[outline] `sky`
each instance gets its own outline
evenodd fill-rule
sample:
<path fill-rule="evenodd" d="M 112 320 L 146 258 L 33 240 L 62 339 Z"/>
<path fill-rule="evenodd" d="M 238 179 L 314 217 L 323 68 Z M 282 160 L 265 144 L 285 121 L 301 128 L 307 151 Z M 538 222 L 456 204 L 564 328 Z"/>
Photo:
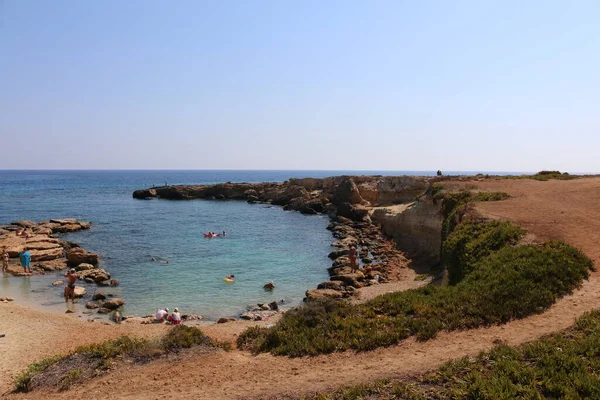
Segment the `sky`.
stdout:
<path fill-rule="evenodd" d="M 600 172 L 600 1 L 542 1 L 378 1 L 259 1 L 86 1 L 0 0 L 0 169 L 250 169 L 536 171 L 547 169 L 575 172 Z"/>

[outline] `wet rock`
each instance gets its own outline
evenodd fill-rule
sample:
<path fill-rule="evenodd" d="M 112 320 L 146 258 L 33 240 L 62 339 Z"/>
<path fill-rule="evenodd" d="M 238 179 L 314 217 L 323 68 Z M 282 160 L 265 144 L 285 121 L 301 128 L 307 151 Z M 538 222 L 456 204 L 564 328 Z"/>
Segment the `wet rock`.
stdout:
<path fill-rule="evenodd" d="M 75 313 L 75 311 L 69 309 L 64 312 L 66 313 Z"/>
<path fill-rule="evenodd" d="M 278 303 L 276 302 L 272 302 L 268 304 L 269 308 L 274 311 L 277 311 L 279 307 L 278 308 Z"/>
<path fill-rule="evenodd" d="M 342 256 L 343 256 L 347 255 L 349 251 L 345 248 L 340 249 L 336 250 L 335 250 L 330 253 L 329 253 L 328 257 L 332 259 L 336 259 Z"/>
<path fill-rule="evenodd" d="M 224 317 L 222 318 L 218 318 L 220 319 L 216 322 L 219 323 L 224 323 L 236 321 L 236 319 L 231 317 Z"/>
<path fill-rule="evenodd" d="M 93 300 L 105 300 L 106 298 L 106 297 L 103 293 L 99 292 L 96 292 L 92 297 Z"/>
<path fill-rule="evenodd" d="M 101 307 L 103 308 L 99 308 L 97 312 L 99 314 L 107 314 L 111 312 L 111 310 L 107 308 Z"/>
<path fill-rule="evenodd" d="M 51 284 L 54 286 L 59 286 L 63 284 L 65 282 L 61 280 L 56 280 L 58 281 L 55 281 Z"/>
<path fill-rule="evenodd" d="M 103 308 L 107 308 L 111 310 L 117 309 L 117 308 L 122 306 L 126 303 L 124 299 L 116 297 L 104 302 L 102 306 Z"/>
<path fill-rule="evenodd" d="M 100 307 L 98 303 L 94 302 L 90 301 L 92 302 L 88 302 L 85 307 L 88 309 L 98 309 Z"/>

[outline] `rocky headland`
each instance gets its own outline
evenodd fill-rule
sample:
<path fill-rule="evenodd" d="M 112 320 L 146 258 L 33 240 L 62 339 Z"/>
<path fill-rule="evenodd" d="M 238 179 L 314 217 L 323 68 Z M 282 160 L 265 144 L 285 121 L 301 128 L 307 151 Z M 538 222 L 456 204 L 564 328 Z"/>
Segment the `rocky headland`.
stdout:
<path fill-rule="evenodd" d="M 48 272 L 57 271 L 67 268 L 74 268 L 77 272 L 78 280 L 97 286 L 119 286 L 119 281 L 111 277 L 110 273 L 100 267 L 100 259 L 98 254 L 88 252 L 77 244 L 63 239 L 56 235 L 90 229 L 93 224 L 72 218 L 52 219 L 48 221 L 35 222 L 27 220 L 15 221 L 8 225 L 0 225 L 0 253 L 8 253 L 9 259 L 7 272 L 15 276 L 28 276 L 34 274 L 43 275 Z M 124 299 L 113 298 L 105 301 L 105 297 L 101 293 L 97 293 L 89 298 L 86 308 L 91 309 L 98 309 L 97 313 L 108 313 L 124 304 Z M 28 251 L 30 255 L 32 273 L 26 273 L 20 264 L 19 258 L 20 252 Z M 85 287 L 78 284 L 75 288 L 75 297 L 84 299 L 89 296 Z M 52 286 L 60 286 L 64 284 L 64 280 L 53 281 Z"/>
<path fill-rule="evenodd" d="M 332 244 L 335 249 L 328 255 L 333 261 L 328 271 L 331 279 L 307 291 L 305 300 L 310 301 L 321 297 L 346 298 L 353 296 L 356 289 L 400 279 L 402 269 L 406 268 L 411 262 L 405 255 L 413 259 L 435 262 L 440 256 L 442 213 L 439 205 L 425 197 L 417 201 L 438 178 L 421 176 L 337 176 L 322 179 L 314 178 L 292 179 L 282 183 L 226 183 L 210 185 L 188 185 L 156 187 L 134 191 L 133 198 L 140 199 L 191 200 L 200 199 L 220 201 L 237 200 L 282 206 L 284 210 L 296 211 L 306 214 L 327 214 L 332 222 L 328 227 L 335 239 Z M 349 254 L 351 246 L 356 246 L 358 265 L 351 265 Z"/>

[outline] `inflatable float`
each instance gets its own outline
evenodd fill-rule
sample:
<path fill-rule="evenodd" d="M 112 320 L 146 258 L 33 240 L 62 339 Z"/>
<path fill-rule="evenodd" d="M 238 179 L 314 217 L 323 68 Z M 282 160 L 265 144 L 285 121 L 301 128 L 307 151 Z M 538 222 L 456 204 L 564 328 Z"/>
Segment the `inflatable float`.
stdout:
<path fill-rule="evenodd" d="M 207 238 L 218 237 L 222 235 L 220 234 L 216 234 L 204 233 L 203 236 Z"/>
<path fill-rule="evenodd" d="M 233 283 L 234 281 L 234 279 L 231 279 L 227 277 L 222 279 L 227 283 Z"/>

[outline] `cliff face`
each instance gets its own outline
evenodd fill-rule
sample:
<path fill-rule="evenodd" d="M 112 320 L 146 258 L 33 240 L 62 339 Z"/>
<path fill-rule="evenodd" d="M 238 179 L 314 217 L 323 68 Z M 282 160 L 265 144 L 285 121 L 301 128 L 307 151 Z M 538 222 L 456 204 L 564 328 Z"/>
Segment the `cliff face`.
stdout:
<path fill-rule="evenodd" d="M 442 239 L 441 237 L 443 217 L 440 204 L 436 204 L 431 200 L 421 200 L 408 204 L 388 207 L 376 208 L 372 210 L 371 215 L 373 222 L 380 224 L 383 233 L 393 238 L 401 250 L 407 252 L 411 257 L 432 264 L 439 263 Z"/>

